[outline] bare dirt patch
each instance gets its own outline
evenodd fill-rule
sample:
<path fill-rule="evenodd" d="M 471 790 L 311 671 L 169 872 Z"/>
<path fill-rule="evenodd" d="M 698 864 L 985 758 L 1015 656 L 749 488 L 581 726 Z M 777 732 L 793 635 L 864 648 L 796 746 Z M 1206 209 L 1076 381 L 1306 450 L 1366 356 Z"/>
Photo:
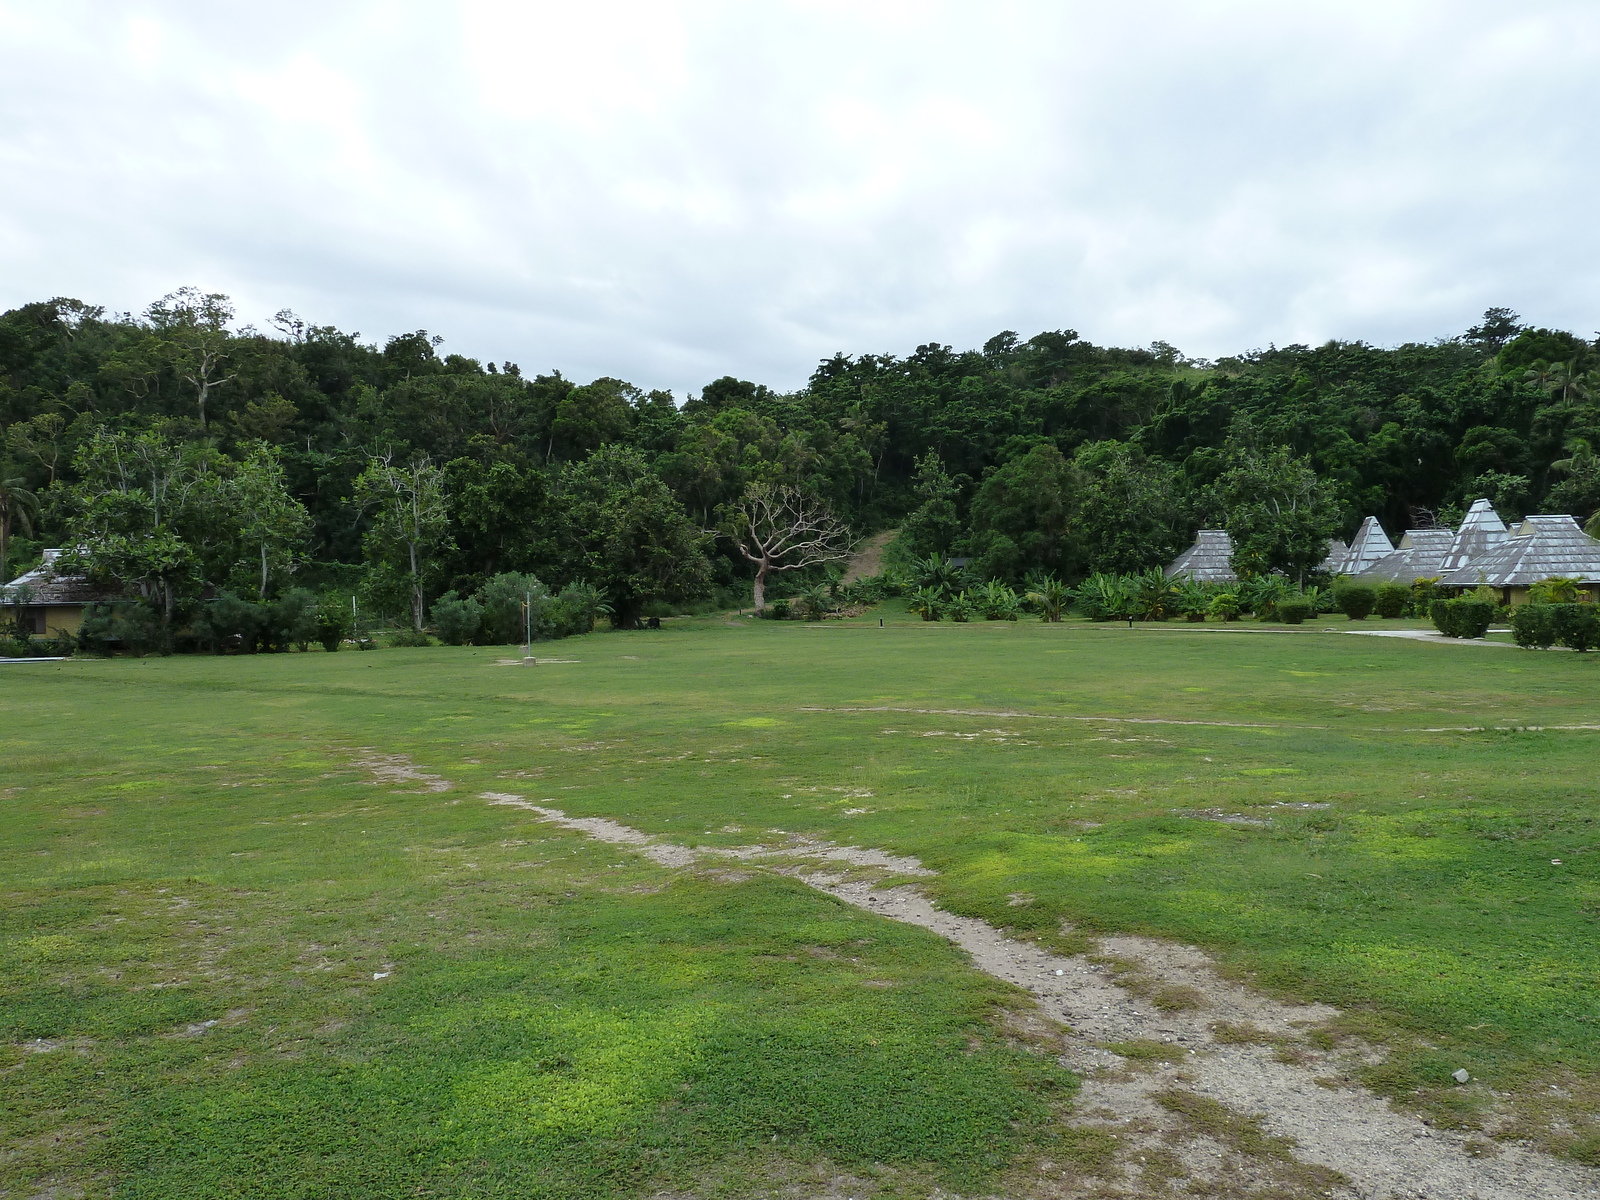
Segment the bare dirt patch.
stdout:
<path fill-rule="evenodd" d="M 364 747 L 365 756 L 355 760 L 356 765 L 366 768 L 374 777 L 373 783 L 384 784 L 418 783 L 422 786 L 401 794 L 427 794 L 447 791 L 454 785 L 444 777 L 419 770 L 408 756 L 379 754 Z"/>
<path fill-rule="evenodd" d="M 882 570 L 882 557 L 887 547 L 893 540 L 899 530 L 888 530 L 871 536 L 860 543 L 849 561 L 841 580 L 846 586 L 860 579 L 880 574 Z"/>
<path fill-rule="evenodd" d="M 636 851 L 663 865 L 688 867 L 706 858 L 761 862 L 856 907 L 930 930 L 966 950 L 976 968 L 1027 991 L 1060 1034 L 1051 1051 L 1085 1077 L 1070 1124 L 1072 1133 L 1108 1148 L 1090 1183 L 1078 1173 L 1041 1165 L 1038 1176 L 1011 1185 L 1030 1194 L 1119 1198 L 1191 1195 L 1305 1197 L 1339 1195 L 1373 1200 L 1424 1197 L 1434 1200 L 1577 1200 L 1600 1192 L 1600 1174 L 1515 1144 L 1483 1157 L 1481 1139 L 1433 1128 L 1357 1085 L 1328 1085 L 1348 1072 L 1351 1054 L 1376 1057 L 1371 1047 L 1334 1051 L 1305 1036 L 1341 1015 L 1328 1005 L 1284 1003 L 1224 978 L 1197 948 L 1140 937 L 1102 937 L 1089 954 L 1060 955 L 1012 938 L 986 923 L 940 910 L 915 885 L 880 886 L 882 880 L 818 871 L 817 859 L 924 878 L 936 874 L 908 857 L 799 839 L 783 846 L 690 849 L 600 818 L 576 818 L 517 796 L 485 793 L 490 802 L 527 809 L 554 823 Z"/>

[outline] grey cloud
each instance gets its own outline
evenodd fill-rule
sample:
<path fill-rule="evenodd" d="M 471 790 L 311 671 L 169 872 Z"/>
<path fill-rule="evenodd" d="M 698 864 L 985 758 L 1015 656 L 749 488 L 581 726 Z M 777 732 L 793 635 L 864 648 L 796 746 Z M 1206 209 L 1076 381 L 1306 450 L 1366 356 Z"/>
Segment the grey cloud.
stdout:
<path fill-rule="evenodd" d="M 62 293 L 131 310 L 185 282 L 230 292 L 258 323 L 283 305 L 374 338 L 426 326 L 464 353 L 587 377 L 609 373 L 684 393 L 725 372 L 792 387 L 832 351 L 906 351 L 923 340 L 974 346 L 999 329 L 1074 328 L 1102 343 L 1174 342 L 1195 355 L 1334 337 L 1390 342 L 1452 333 L 1502 302 L 1545 324 L 1594 327 L 1594 113 L 1600 12 L 1585 4 L 1308 3 L 611 5 L 293 4 L 250 13 L 184 4 L 0 3 L 0 306 Z"/>

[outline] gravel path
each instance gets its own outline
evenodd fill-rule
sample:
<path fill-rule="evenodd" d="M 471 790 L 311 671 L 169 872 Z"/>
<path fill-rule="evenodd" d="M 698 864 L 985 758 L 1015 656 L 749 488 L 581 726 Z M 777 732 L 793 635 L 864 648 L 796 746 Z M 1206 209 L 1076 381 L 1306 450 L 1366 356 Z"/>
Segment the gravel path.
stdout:
<path fill-rule="evenodd" d="M 491 803 L 526 809 L 555 824 L 638 852 L 667 867 L 691 867 L 703 860 L 770 861 L 773 868 L 866 911 L 928 929 L 967 951 L 977 969 L 1029 991 L 1058 1037 L 1062 1061 L 1084 1076 L 1072 1123 L 1115 1133 L 1120 1148 L 1114 1172 L 1063 1193 L 1064 1179 L 1041 1180 L 1040 1194 L 1121 1198 L 1189 1195 L 1303 1197 L 1336 1195 L 1371 1200 L 1593 1200 L 1600 1195 L 1600 1174 L 1517 1145 L 1492 1145 L 1469 1135 L 1436 1130 L 1364 1089 L 1334 1083 L 1340 1056 L 1317 1052 L 1301 1038 L 1305 1030 L 1338 1014 L 1326 1005 L 1285 1005 L 1222 978 L 1206 955 L 1192 947 L 1135 937 L 1100 938 L 1096 955 L 1061 956 L 1010 938 L 991 925 L 937 909 L 914 885 L 879 886 L 873 881 L 817 868 L 821 862 L 922 877 L 934 874 L 912 858 L 800 839 L 781 845 L 691 850 L 601 818 L 571 818 L 557 808 L 505 793 L 483 793 Z"/>

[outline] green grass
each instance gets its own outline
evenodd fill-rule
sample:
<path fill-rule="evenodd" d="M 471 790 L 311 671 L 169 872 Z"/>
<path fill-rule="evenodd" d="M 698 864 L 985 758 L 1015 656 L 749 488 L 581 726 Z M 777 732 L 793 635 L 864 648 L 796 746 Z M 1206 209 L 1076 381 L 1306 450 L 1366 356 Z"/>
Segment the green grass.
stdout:
<path fill-rule="evenodd" d="M 859 621 L 814 625 L 693 619 L 654 633 L 598 634 L 545 649 L 574 663 L 501 667 L 496 648 L 94 662 L 1 667 L 0 1064 L 6 1091 L 0 1194 L 57 1185 L 125 1196 L 639 1195 L 664 1187 L 741 1187 L 816 1162 L 906 1190 L 979 1187 L 1047 1144 L 1071 1078 L 996 1032 L 992 1017 L 1017 994 L 972 972 L 947 945 L 762 872 L 672 872 L 478 799 L 486 789 L 615 819 L 684 844 L 743 845 L 781 830 L 917 855 L 941 874 L 926 886 L 946 906 L 1063 946 L 1061 924 L 1182 938 L 1258 985 L 1343 1006 L 1350 1017 L 1323 1037 L 1360 1033 L 1396 1047 L 1368 1083 L 1462 1125 L 1477 1119 L 1447 1078 L 1460 1065 L 1495 1087 L 1534 1098 L 1553 1080 L 1588 1104 L 1599 1077 L 1597 731 L 1525 728 L 1600 723 L 1600 663 L 1591 656 L 1448 647 L 1321 633 L 1322 623 L 1271 635 L 1028 623 L 922 624 L 888 606 Z M 452 787 L 375 782 L 359 758 L 402 754 Z M 1564 1115 L 1543 1100 L 1518 1129 L 1534 1136 Z M 1583 1158 L 1590 1149 L 1555 1134 L 1548 1144 Z"/>

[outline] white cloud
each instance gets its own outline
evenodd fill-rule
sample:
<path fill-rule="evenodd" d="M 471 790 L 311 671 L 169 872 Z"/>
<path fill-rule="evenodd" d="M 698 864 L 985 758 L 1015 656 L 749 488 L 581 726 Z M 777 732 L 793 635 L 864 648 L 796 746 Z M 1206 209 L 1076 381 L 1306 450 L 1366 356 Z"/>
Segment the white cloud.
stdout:
<path fill-rule="evenodd" d="M 1577 3 L 1400 2 L 866 3 L 403 3 L 292 3 L 263 7 L 0 2 L 0 307 L 61 293 L 130 310 L 185 282 L 230 292 L 257 322 L 283 305 L 374 338 L 426 325 L 462 352 L 586 378 L 606 372 L 683 392 L 725 372 L 792 387 L 833 350 L 905 352 L 924 340 L 974 346 L 1000 329 L 1076 328 L 1096 341 L 1139 345 L 1160 337 L 1199 355 L 1339 336 L 1386 342 L 1454 333 L 1490 304 L 1512 304 L 1533 320 L 1585 330 L 1595 327 L 1594 112 L 1600 76 L 1600 9 Z"/>

